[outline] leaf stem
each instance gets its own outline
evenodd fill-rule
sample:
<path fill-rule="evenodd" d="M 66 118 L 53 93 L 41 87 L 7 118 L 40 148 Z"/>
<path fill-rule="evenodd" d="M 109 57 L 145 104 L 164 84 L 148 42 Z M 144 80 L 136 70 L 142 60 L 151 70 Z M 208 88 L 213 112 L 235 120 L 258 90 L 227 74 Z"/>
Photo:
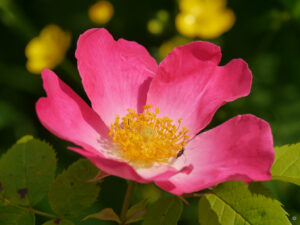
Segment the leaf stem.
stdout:
<path fill-rule="evenodd" d="M 120 224 L 125 224 L 126 214 L 129 207 L 132 196 L 134 189 L 135 182 L 133 181 L 129 181 L 125 197 L 123 202 L 120 218 L 122 223 Z"/>
<path fill-rule="evenodd" d="M 30 211 L 36 214 L 50 218 L 54 218 L 57 219 L 58 217 L 52 214 L 51 214 L 37 210 L 30 207 L 28 208 L 23 206 L 11 204 L 9 201 L 8 204 L 20 209 L 22 209 Z"/>
<path fill-rule="evenodd" d="M 32 211 L 34 213 L 38 215 L 47 217 L 57 219 L 58 217 L 49 213 L 47 213 L 34 209 L 31 208 L 30 211 Z"/>
<path fill-rule="evenodd" d="M 30 207 L 30 211 L 31 211 L 36 214 L 39 215 L 51 218 L 53 218 L 57 219 L 58 217 L 54 215 L 44 212 L 31 208 Z"/>

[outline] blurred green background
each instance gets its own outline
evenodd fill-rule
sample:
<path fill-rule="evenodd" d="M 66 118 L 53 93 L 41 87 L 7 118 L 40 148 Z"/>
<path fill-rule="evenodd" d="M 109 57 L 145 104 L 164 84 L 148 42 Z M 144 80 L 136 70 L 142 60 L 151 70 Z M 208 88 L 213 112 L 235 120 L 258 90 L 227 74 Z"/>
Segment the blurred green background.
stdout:
<path fill-rule="evenodd" d="M 243 58 L 248 64 L 253 73 L 253 82 L 251 94 L 247 97 L 225 105 L 218 111 L 209 127 L 213 127 L 238 114 L 251 113 L 266 120 L 271 124 L 275 146 L 300 142 L 300 0 L 267 0 L 263 1 L 255 0 L 251 1 L 229 0 L 226 6 L 234 11 L 236 21 L 232 28 L 218 38 L 209 40 L 221 46 L 223 55 L 221 65 L 225 64 L 234 58 Z M 92 22 L 88 15 L 88 10 L 97 1 L 93 0 L 78 1 L 66 0 L 0 0 L 0 125 L 0 152 L 3 153 L 23 135 L 30 134 L 51 143 L 57 151 L 60 171 L 80 156 L 66 149 L 69 144 L 55 137 L 42 127 L 37 118 L 35 111 L 35 103 L 38 98 L 45 95 L 40 76 L 30 73 L 26 68 L 25 47 L 32 38 L 39 35 L 42 28 L 49 24 L 56 24 L 72 34 L 72 43 L 62 64 L 54 69 L 61 78 L 86 100 L 84 92 L 78 81 L 78 73 L 75 68 L 76 64 L 74 56 L 78 36 L 86 30 L 99 25 Z M 162 44 L 168 41 L 169 45 L 178 45 L 170 40 L 175 36 L 180 39 L 179 43 L 185 43 L 195 40 L 205 40 L 198 37 L 191 38 L 180 36 L 175 25 L 175 19 L 180 10 L 177 1 L 143 0 L 129 0 L 125 1 L 109 0 L 114 8 L 113 16 L 106 24 L 100 25 L 107 28 L 116 39 L 121 37 L 125 39 L 136 41 L 145 46 L 159 63 L 163 57 L 160 51 Z M 268 186 L 284 205 L 293 224 L 300 224 L 300 191 L 298 186 L 276 182 L 268 182 Z M 99 200 L 91 212 L 94 212 L 103 207 L 111 207 L 119 211 L 126 187 L 126 182 L 120 178 L 109 177 L 104 181 Z M 153 201 L 161 195 L 165 194 L 151 185 L 138 185 L 133 202 L 146 197 Z M 185 207 L 183 217 L 178 224 L 197 224 L 197 200 L 192 200 L 192 207 Z M 109 224 L 111 223 L 92 220 L 81 224 Z M 149 22 L 155 20 L 158 24 L 158 28 L 149 29 Z M 49 210 L 45 200 L 39 207 L 45 210 Z M 37 225 L 42 222 L 44 218 L 39 218 Z M 159 12 L 163 12 L 163 18 L 159 17 Z"/>

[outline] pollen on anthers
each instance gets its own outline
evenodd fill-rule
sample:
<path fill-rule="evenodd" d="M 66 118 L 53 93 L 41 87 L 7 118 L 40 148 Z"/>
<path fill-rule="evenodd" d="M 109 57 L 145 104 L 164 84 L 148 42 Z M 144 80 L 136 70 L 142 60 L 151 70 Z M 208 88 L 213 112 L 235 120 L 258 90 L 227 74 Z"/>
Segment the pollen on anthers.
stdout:
<path fill-rule="evenodd" d="M 149 110 L 153 107 L 150 105 L 145 105 L 141 114 L 132 109 L 128 109 L 128 114 L 121 118 L 117 115 L 114 123 L 111 124 L 110 130 L 108 135 L 112 137 L 112 139 L 120 148 L 120 157 L 129 162 L 135 165 L 149 167 L 154 163 L 167 163 L 177 158 L 179 152 L 181 152 L 186 143 L 189 138 L 187 135 L 188 131 L 186 127 L 181 125 L 182 119 L 179 119 L 177 125 L 167 117 L 158 118 L 159 108 L 156 108 L 154 112 Z"/>

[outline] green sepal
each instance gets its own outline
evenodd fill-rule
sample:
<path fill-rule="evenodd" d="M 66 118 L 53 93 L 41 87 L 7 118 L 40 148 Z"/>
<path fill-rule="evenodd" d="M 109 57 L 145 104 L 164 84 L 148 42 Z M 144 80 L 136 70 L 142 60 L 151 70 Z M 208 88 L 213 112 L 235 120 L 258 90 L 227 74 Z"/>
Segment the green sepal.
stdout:
<path fill-rule="evenodd" d="M 143 200 L 134 205 L 130 208 L 129 209 L 126 214 L 126 224 L 134 223 L 139 221 L 143 220 L 143 218 L 146 212 L 147 200 Z"/>
<path fill-rule="evenodd" d="M 92 218 L 100 220 L 109 221 L 114 221 L 120 224 L 121 224 L 120 218 L 119 217 L 114 211 L 112 208 L 106 208 L 97 213 L 86 216 L 83 220 L 86 220 Z"/>

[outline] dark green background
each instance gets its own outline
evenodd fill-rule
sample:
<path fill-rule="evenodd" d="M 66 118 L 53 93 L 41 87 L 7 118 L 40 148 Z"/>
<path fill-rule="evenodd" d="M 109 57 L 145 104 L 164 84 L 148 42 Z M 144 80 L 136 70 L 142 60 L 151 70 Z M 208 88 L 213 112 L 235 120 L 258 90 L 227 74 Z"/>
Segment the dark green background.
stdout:
<path fill-rule="evenodd" d="M 218 39 L 212 41 L 222 47 L 223 58 L 221 64 L 226 64 L 231 58 L 242 58 L 247 61 L 254 77 L 251 94 L 247 97 L 228 104 L 218 111 L 209 127 L 213 127 L 238 114 L 251 113 L 270 122 L 273 132 L 275 145 L 292 144 L 300 141 L 300 1 L 294 0 L 267 0 L 263 1 L 255 0 L 251 1 L 231 0 L 227 4 L 236 13 L 236 22 L 233 28 Z M 40 76 L 31 74 L 25 68 L 26 59 L 24 53 L 25 46 L 32 37 L 37 35 L 44 26 L 50 23 L 55 23 L 72 33 L 72 45 L 68 52 L 68 59 L 76 65 L 74 54 L 78 35 L 87 29 L 96 26 L 89 21 L 87 10 L 96 1 L 90 0 L 78 1 L 66 0 L 1 0 L 0 5 L 0 139 L 0 153 L 4 152 L 19 138 L 24 135 L 29 134 L 52 143 L 58 154 L 60 170 L 79 157 L 65 148 L 68 144 L 55 137 L 42 127 L 36 116 L 34 105 L 38 98 L 45 95 L 42 86 Z M 174 24 L 174 19 L 178 11 L 178 5 L 176 1 L 146 0 L 111 0 L 116 10 L 113 18 L 105 27 L 117 38 L 123 38 L 136 41 L 145 46 L 153 56 L 158 55 L 158 48 L 163 42 L 168 40 L 177 34 Z M 299 187 L 278 182 L 273 182 L 268 184 L 275 194 L 283 203 L 291 218 L 296 216 L 295 224 L 300 224 L 300 195 Z M 125 190 L 126 182 L 118 178 L 108 178 L 103 184 L 103 189 L 96 207 L 91 212 L 103 207 L 112 207 L 118 212 Z M 170 19 L 163 33 L 159 35 L 152 35 L 147 30 L 147 22 L 154 17 L 157 11 L 162 9 L 169 11 Z M 139 186 L 135 196 L 135 200 L 148 196 L 152 200 L 162 193 L 151 186 Z M 62 79 L 86 99 L 82 87 L 72 80 L 61 67 L 57 67 L 56 71 Z M 195 203 L 193 207 L 185 207 L 183 217 L 179 224 L 197 224 Z M 41 209 L 48 207 L 41 203 Z M 96 224 L 96 220 L 89 223 Z"/>

